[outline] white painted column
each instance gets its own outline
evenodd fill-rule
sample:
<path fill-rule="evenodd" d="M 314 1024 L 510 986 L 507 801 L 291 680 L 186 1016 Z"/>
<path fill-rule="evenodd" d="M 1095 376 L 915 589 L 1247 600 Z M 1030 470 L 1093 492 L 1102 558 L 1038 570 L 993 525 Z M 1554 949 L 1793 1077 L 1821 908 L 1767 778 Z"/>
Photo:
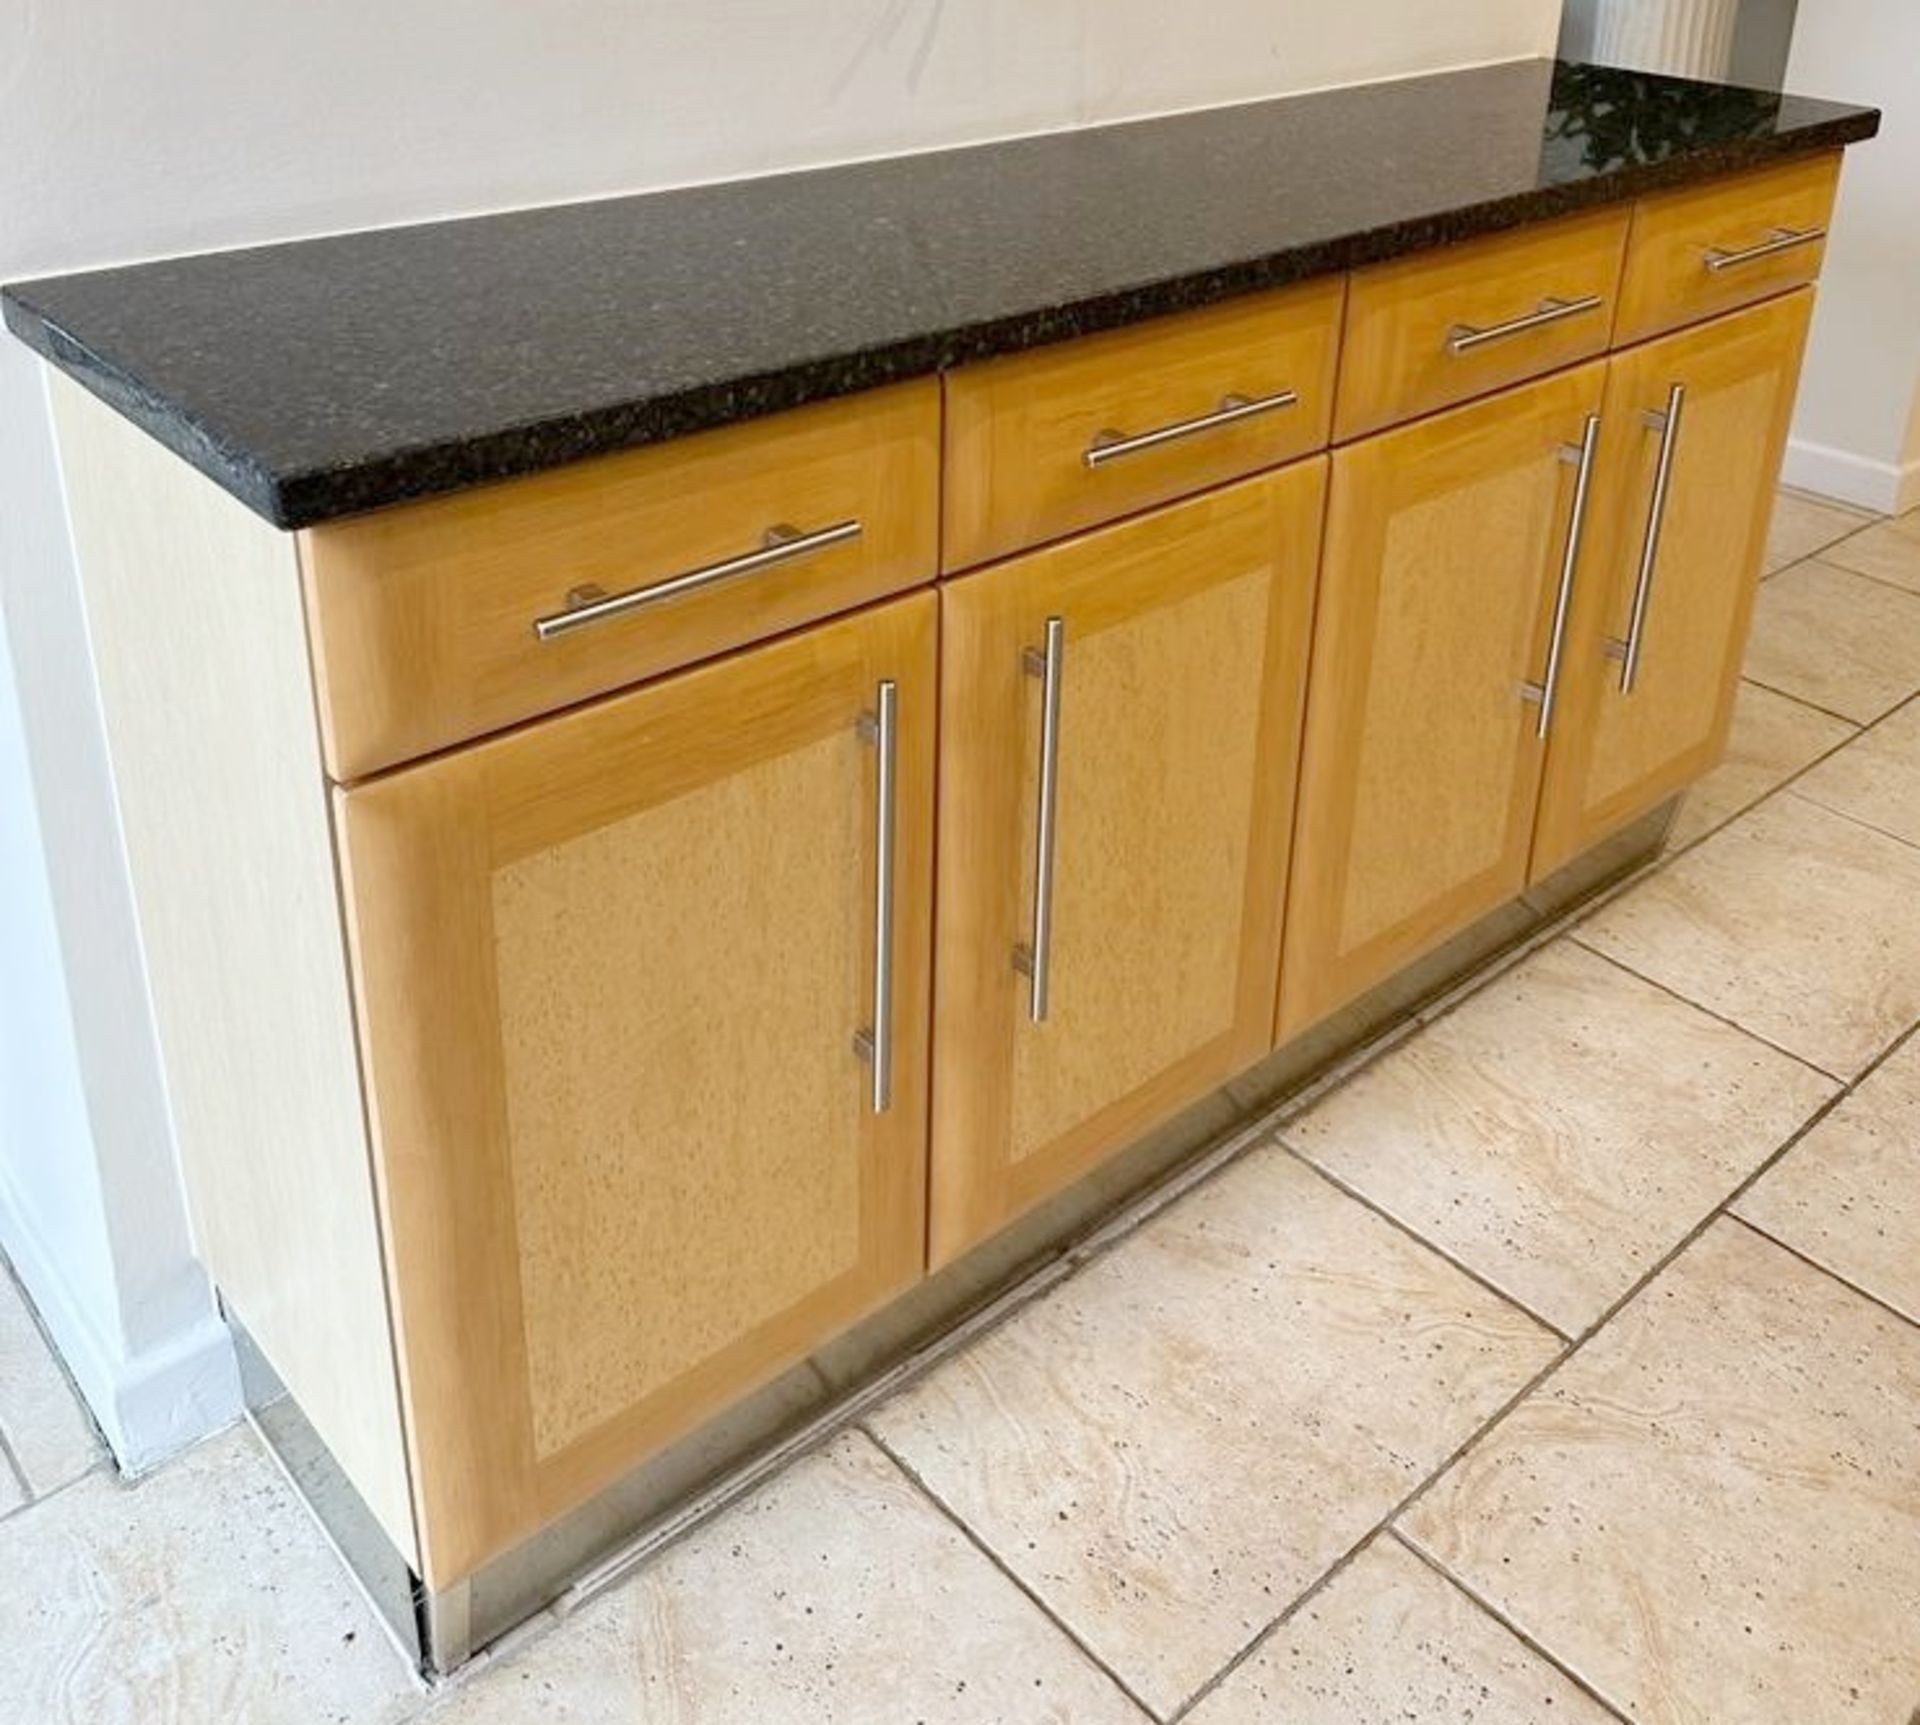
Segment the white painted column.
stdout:
<path fill-rule="evenodd" d="M 74 569 L 39 361 L 8 336 L 0 340 L 0 654 L 9 658 L 0 682 L 0 1039 L 0 1240 L 123 1468 L 135 1473 L 239 1414 L 239 1387 L 231 1347 L 189 1239 L 82 605 Z"/>
<path fill-rule="evenodd" d="M 1726 77 L 1731 61 L 1740 0 L 1598 0 L 1594 21 L 1594 58 L 1604 63 L 1697 78 L 1718 79 Z"/>

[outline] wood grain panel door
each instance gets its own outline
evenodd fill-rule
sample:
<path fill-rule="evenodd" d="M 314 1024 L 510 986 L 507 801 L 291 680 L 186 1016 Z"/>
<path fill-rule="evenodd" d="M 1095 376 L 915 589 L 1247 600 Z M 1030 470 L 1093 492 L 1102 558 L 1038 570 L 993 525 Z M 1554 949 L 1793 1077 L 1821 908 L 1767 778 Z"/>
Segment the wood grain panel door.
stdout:
<path fill-rule="evenodd" d="M 337 794 L 352 948 L 427 1581 L 444 1588 L 912 1282 L 923 1266 L 937 603 L 926 593 L 817 628 Z M 884 760 L 892 771 L 891 1095 L 877 1111 L 872 1059 L 855 1041 L 875 1031 Z"/>
<path fill-rule="evenodd" d="M 1312 1024 L 1524 888 L 1543 756 L 1539 706 L 1578 483 L 1577 453 L 1601 402 L 1606 364 L 1599 361 L 1335 451 L 1287 915 L 1279 1024 L 1282 1039 Z"/>
<path fill-rule="evenodd" d="M 1802 290 L 1616 355 L 1610 363 L 1592 558 L 1573 615 L 1562 706 L 1551 741 L 1531 873 L 1539 879 L 1708 770 L 1721 755 L 1729 727 L 1811 309 L 1812 290 Z"/>
<path fill-rule="evenodd" d="M 931 1258 L 944 1263 L 1267 1050 L 1326 462 L 1316 458 L 1024 557 L 948 586 L 943 594 L 942 734 Z"/>

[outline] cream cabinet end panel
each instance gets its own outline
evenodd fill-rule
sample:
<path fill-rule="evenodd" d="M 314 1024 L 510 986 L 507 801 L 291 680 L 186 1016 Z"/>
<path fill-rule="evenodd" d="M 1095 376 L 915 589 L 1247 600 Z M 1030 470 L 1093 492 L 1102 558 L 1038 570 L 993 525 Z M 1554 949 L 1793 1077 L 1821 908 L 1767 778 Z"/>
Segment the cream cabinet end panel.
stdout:
<path fill-rule="evenodd" d="M 416 1542 L 328 821 L 293 543 L 77 385 L 55 375 L 53 400 L 79 567 L 167 1090 L 197 1248 L 232 1307 L 400 1553 L 413 1562 Z"/>

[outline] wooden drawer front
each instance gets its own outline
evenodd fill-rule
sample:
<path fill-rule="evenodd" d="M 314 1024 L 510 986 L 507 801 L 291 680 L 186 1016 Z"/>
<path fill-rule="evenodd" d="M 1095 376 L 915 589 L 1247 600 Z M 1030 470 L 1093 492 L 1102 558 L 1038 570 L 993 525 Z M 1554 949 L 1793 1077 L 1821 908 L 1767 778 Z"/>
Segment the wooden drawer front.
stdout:
<path fill-rule="evenodd" d="M 1631 212 L 1620 207 L 1395 261 L 1355 273 L 1352 279 L 1335 435 L 1340 442 L 1601 353 L 1608 347 Z"/>
<path fill-rule="evenodd" d="M 1616 340 L 1623 345 L 1812 281 L 1819 273 L 1840 170 L 1839 151 L 1780 167 L 1642 200 L 1636 211 L 1621 295 Z"/>
<path fill-rule="evenodd" d="M 939 384 L 928 379 L 432 502 L 394 508 L 303 534 L 302 552 L 328 770 L 344 781 L 933 578 L 937 556 Z M 709 572 L 637 604 L 541 634 L 535 624 L 567 614 L 571 596 L 588 587 L 611 599 Z M 802 536 L 779 555 L 786 529 Z"/>
<path fill-rule="evenodd" d="M 948 375 L 944 564 L 961 569 L 1309 453 L 1327 442 L 1345 282 L 1333 278 L 961 370 Z"/>

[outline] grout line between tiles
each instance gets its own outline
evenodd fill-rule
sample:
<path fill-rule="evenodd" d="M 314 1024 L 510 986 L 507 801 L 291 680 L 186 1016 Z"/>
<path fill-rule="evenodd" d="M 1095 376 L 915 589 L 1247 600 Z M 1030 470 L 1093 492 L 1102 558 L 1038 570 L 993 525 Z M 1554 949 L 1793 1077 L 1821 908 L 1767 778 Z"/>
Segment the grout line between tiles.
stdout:
<path fill-rule="evenodd" d="M 1734 1210 L 1728 1210 L 1728 1218 L 1768 1243 L 1882 1311 L 1905 1327 L 1920 1329 L 1920 1319 L 1907 1313 L 1829 1264 L 1813 1256 L 1764 1225 Z"/>
<path fill-rule="evenodd" d="M 1870 510 L 1854 525 L 1816 547 L 1799 555 L 1768 574 L 1779 573 L 1803 563 L 1821 558 L 1829 551 L 1870 530 L 1900 518 L 1899 513 L 1888 514 Z M 1825 507 L 1860 513 L 1860 506 L 1843 503 L 1809 492 L 1799 491 L 1792 487 L 1777 485 L 1775 489 L 1775 510 L 1777 514 L 1779 494 L 1783 491 Z"/>
<path fill-rule="evenodd" d="M 1372 1539 L 1391 1530 L 1473 1448 L 1490 1435 L 1509 1415 L 1557 1375 L 1630 1304 L 1643 1293 L 1718 1220 L 1730 1215 L 1730 1207 L 1848 1097 L 1855 1085 L 1915 1034 L 1920 1025 L 1898 1037 L 1853 1084 L 1846 1084 L 1816 1110 L 1742 1181 L 1592 1322 L 1482 1422 L 1309 1587 L 1269 1623 L 1169 1720 L 1168 1725 L 1176 1725 L 1183 1717 L 1349 1565 Z"/>
<path fill-rule="evenodd" d="M 1568 1358 L 1598 1334 L 1721 1218 L 1729 1213 L 1730 1207 L 1849 1097 L 1853 1085 L 1839 1080 L 1840 1086 L 1833 1094 L 1809 1113 L 1796 1128 L 1647 1270 L 1645 1274 L 1611 1304 L 1576 1339 Z"/>
<path fill-rule="evenodd" d="M 1796 696 L 1786 694 L 1743 675 L 1741 681 L 1815 714 L 1847 724 L 1850 733 L 1826 748 L 1781 779 L 1773 783 L 1750 801 L 1731 810 L 1713 824 L 1687 840 L 1666 850 L 1662 861 L 1670 861 L 1689 852 L 1754 810 L 1777 793 L 1790 787 L 1821 764 L 1862 738 L 1875 727 L 1901 709 L 1897 707 L 1882 717 L 1864 725 L 1854 720 L 1845 720 Z"/>
<path fill-rule="evenodd" d="M 1725 1214 L 1727 1208 L 1851 1093 L 1844 1087 L 1806 1119 L 1737 1189 L 1707 1214 L 1637 1280 L 1449 1452 L 1413 1489 L 1397 1502 L 1305 1590 L 1263 1628 L 1169 1719 L 1169 1725 L 1175 1725 L 1351 1564 L 1370 1542 L 1388 1532 L 1470 1451 L 1494 1431 L 1514 1410 L 1544 1387 L 1713 1224 Z"/>
<path fill-rule="evenodd" d="M 0 1427 L 0 1465 L 13 1476 L 20 1490 L 21 1500 L 12 1511 L 0 1516 L 0 1520 L 9 1519 L 12 1515 L 36 1502 L 37 1498 L 27 1477 L 23 1466 L 16 1455 L 4 1429 Z"/>
<path fill-rule="evenodd" d="M 1149 1720 L 1162 1721 L 1179 1714 L 1165 1715 L 1151 1706 L 1000 1555 L 864 1418 L 855 1427 L 891 1462 L 907 1481 L 1010 1583 L 1103 1674 Z"/>
<path fill-rule="evenodd" d="M 1761 678 L 1744 665 L 1740 679 L 1838 721 L 1862 729 L 1870 728 L 1887 715 L 1877 713 L 1872 719 L 1864 720 L 1822 705 L 1799 692 L 1782 688 Z"/>
<path fill-rule="evenodd" d="M 1861 740 L 1906 709 L 1920 703 L 1920 690 L 1913 693 L 1867 723 L 1849 719 L 1749 677 L 1744 679 L 1775 694 L 1855 727 L 1852 733 L 1768 788 L 1765 792 L 1686 844 L 1664 852 L 1647 867 L 1621 883 L 1622 887 L 1659 874 L 1686 855 L 1776 797 L 1791 793 L 1803 802 L 1916 850 L 1912 842 L 1822 803 L 1794 789 L 1798 782 L 1831 758 Z M 1618 892 L 1603 894 L 1579 908 L 1563 931 L 1585 950 L 1805 1066 L 1843 1085 L 1856 1084 L 1865 1071 L 1851 1079 L 1837 1074 L 1647 974 L 1598 947 L 1579 932 Z"/>
<path fill-rule="evenodd" d="M 1666 852 L 1659 866 L 1691 851 L 1752 812 L 1776 795 L 1789 791 L 1823 808 L 1828 807 L 1794 788 L 1824 763 L 1852 746 L 1908 708 L 1920 703 L 1920 692 L 1916 692 L 1870 722 L 1845 719 L 1798 696 L 1786 693 L 1745 675 L 1742 680 L 1805 709 L 1849 725 L 1850 733 L 1765 789 L 1759 796 L 1735 809 L 1685 843 Z"/>
<path fill-rule="evenodd" d="M 1565 1347 L 1520 1386 L 1487 1419 L 1471 1430 L 1417 1485 L 1371 1524 L 1319 1577 L 1263 1626 L 1224 1666 L 1169 1717 L 1168 1725 L 1176 1725 L 1254 1654 L 1258 1648 L 1333 1582 L 1375 1539 L 1389 1532 L 1395 1522 L 1472 1448 L 1568 1360 L 1581 1344 L 1577 1342 Z"/>
<path fill-rule="evenodd" d="M 1635 1725 L 1630 1715 L 1612 1700 L 1594 1683 L 1564 1661 L 1500 1608 L 1447 1567 L 1441 1560 L 1396 1525 L 1387 1530 L 1387 1535 L 1450 1588 L 1460 1594 L 1482 1613 L 1498 1623 L 1539 1658 L 1554 1669 L 1622 1725 Z"/>
<path fill-rule="evenodd" d="M 1440 1258 L 1501 1303 L 1514 1308 L 1551 1333 L 1561 1344 L 1570 1344 L 1577 1334 L 1539 1313 L 1514 1293 L 1502 1288 L 1483 1273 L 1454 1255 L 1449 1249 L 1429 1239 L 1382 1204 L 1321 1165 L 1277 1132 L 1272 1145 L 1303 1165 L 1308 1170 L 1428 1252 Z"/>
<path fill-rule="evenodd" d="M 1904 594 L 1920 601 L 1920 592 L 1913 587 L 1870 572 L 1832 561 L 1829 555 L 1869 529 L 1862 528 L 1799 560 L 1800 563 L 1817 562 L 1833 571 L 1871 582 L 1884 589 Z"/>
<path fill-rule="evenodd" d="M 1590 940 L 1576 933 L 1569 937 L 1583 950 L 1614 968 L 1804 1068 L 1844 1088 L 1855 1081 L 1828 1069 L 1719 1011 L 1696 1000 L 1661 979 L 1648 975 L 1622 959 L 1593 944 Z"/>
<path fill-rule="evenodd" d="M 1918 1024 L 1894 1038 L 1856 1078 L 1848 1082 L 1816 1110 L 1618 1300 L 1605 1310 L 1558 1358 L 1551 1362 L 1417 1488 L 1389 1520 L 1386 1527 L 1401 1543 L 1436 1567 L 1507 1626 L 1521 1633 L 1508 1619 L 1399 1528 L 1398 1522 L 1457 1462 L 1466 1451 L 1486 1436 L 1510 1413 L 1568 1365 L 1590 1341 L 1602 1334 L 1625 1307 L 1645 1291 L 1716 1222 L 1727 1219 L 1770 1241 L 1906 1324 L 1912 1320 L 1825 1266 L 1812 1261 L 1739 1215 L 1732 1207 L 1846 1101 L 1871 1074 L 1920 1033 Z M 1523 1634 L 1522 1638 L 1569 1676 L 1579 1679 L 1543 1645 Z"/>
<path fill-rule="evenodd" d="M 8 1285 L 37 1336 L 97 1453 L 95 1460 L 86 1471 L 91 1472 L 101 1459 L 112 1460 L 112 1451 L 98 1419 L 79 1386 L 65 1355 L 58 1345 L 14 1264 L 4 1251 L 0 1251 L 0 1279 Z M 23 1481 L 26 1477 L 23 1464 L 19 1469 Z"/>
<path fill-rule="evenodd" d="M 49 1504 L 85 1481 L 102 1474 L 121 1489 L 133 1489 L 143 1482 L 129 1479 L 119 1473 L 110 1455 L 98 1457 L 84 1470 L 35 1495 L 22 1467 L 18 1469 L 28 1492 L 28 1499 L 5 1519 L 9 1521 Z"/>
<path fill-rule="evenodd" d="M 1883 515 L 1875 512 L 1811 550 L 1800 555 L 1774 572 L 1778 573 L 1802 563 L 1823 557 L 1827 552 L 1868 531 L 1899 517 L 1892 515 Z M 1812 497 L 1818 502 L 1831 504 L 1831 500 L 1817 498 L 1817 494 L 1802 494 Z M 1779 487 L 1776 491 L 1776 509 L 1778 490 L 1791 488 Z M 1842 504 L 1842 508 L 1856 507 Z"/>
<path fill-rule="evenodd" d="M 1835 808 L 1791 786 L 1782 786 L 1780 794 L 1785 794 L 1832 817 L 1846 821 L 1911 850 L 1920 850 L 1920 844 L 1913 839 L 1885 828 L 1852 811 Z"/>

